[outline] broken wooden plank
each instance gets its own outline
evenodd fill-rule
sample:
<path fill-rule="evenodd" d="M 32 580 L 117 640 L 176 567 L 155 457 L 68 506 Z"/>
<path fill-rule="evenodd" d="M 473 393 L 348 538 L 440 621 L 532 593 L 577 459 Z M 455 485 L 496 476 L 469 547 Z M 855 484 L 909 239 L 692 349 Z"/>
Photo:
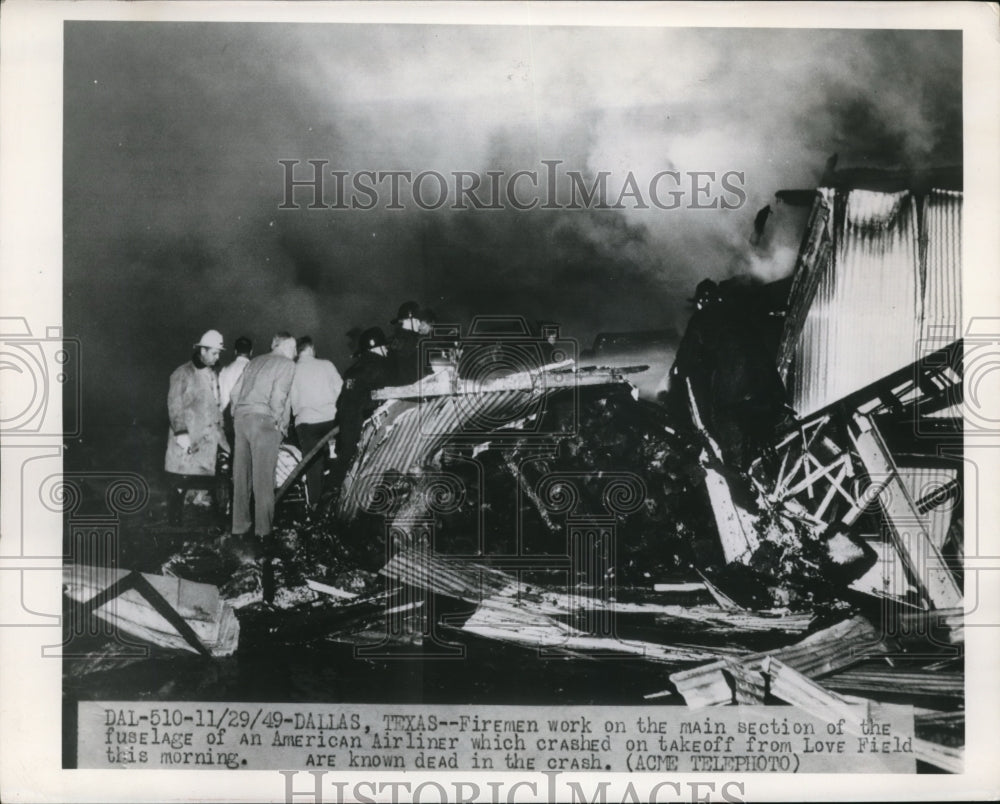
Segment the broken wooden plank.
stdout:
<path fill-rule="evenodd" d="M 958 480 L 958 469 L 937 466 L 933 467 L 906 465 L 901 474 L 901 479 L 921 518 L 934 547 L 940 551 L 944 548 L 952 520 L 954 502 L 961 493 L 961 484 Z"/>
<path fill-rule="evenodd" d="M 907 696 L 924 696 L 929 697 L 964 698 L 964 674 L 953 672 L 937 672 L 903 671 L 893 669 L 883 670 L 864 668 L 857 668 L 840 672 L 825 679 L 823 684 L 834 690 L 866 693 L 871 697 L 877 697 L 881 694 L 889 694 L 905 692 Z"/>
<path fill-rule="evenodd" d="M 876 553 L 876 560 L 868 570 L 849 584 L 850 589 L 884 600 L 892 601 L 896 608 L 908 607 L 918 611 L 922 610 L 912 602 L 919 599 L 916 589 L 910 584 L 903 561 L 893 544 L 883 540 L 880 534 L 862 534 L 861 538 Z M 907 603 L 907 595 L 911 596 L 911 601 Z"/>
<path fill-rule="evenodd" d="M 735 502 L 728 480 L 719 469 L 724 467 L 721 448 L 704 425 L 690 379 L 685 379 L 691 421 L 705 444 L 699 459 L 726 563 L 747 563 L 761 544 L 757 530 L 758 520 L 753 514 Z"/>
<path fill-rule="evenodd" d="M 759 666 L 753 663 L 745 663 L 735 660 L 728 659 L 724 661 L 726 670 L 733 682 L 733 696 L 736 704 L 758 705 L 764 701 L 766 693 L 766 685 L 764 675 L 759 671 Z"/>
<path fill-rule="evenodd" d="M 909 574 L 920 587 L 923 596 L 936 608 L 961 608 L 962 594 L 925 526 L 924 521 L 900 476 L 891 454 L 884 442 L 876 424 L 870 417 L 856 413 L 849 433 L 856 452 L 870 476 L 877 479 L 889 478 L 878 495 L 894 545 L 906 564 Z"/>
<path fill-rule="evenodd" d="M 693 593 L 706 591 L 706 585 L 702 582 L 677 582 L 675 583 L 654 583 L 653 587 L 653 591 L 659 593 Z"/>
<path fill-rule="evenodd" d="M 854 617 L 819 631 L 792 645 L 766 652 L 751 654 L 741 659 L 739 674 L 758 672 L 764 658 L 773 656 L 808 676 L 820 676 L 848 666 L 868 657 L 886 651 L 870 621 L 862 617 Z M 735 680 L 734 670 L 723 661 L 671 674 L 670 679 L 691 709 L 733 703 L 734 690 L 726 673 Z M 745 699 L 755 685 L 743 679 L 741 693 Z"/>
<path fill-rule="evenodd" d="M 683 697 L 689 709 L 695 710 L 710 706 L 728 705 L 734 701 L 734 691 L 724 671 L 728 668 L 724 662 L 716 661 L 709 664 L 671 674 L 669 678 L 679 694 Z"/>
<path fill-rule="evenodd" d="M 761 672 L 768 677 L 769 689 L 773 696 L 802 710 L 822 720 L 835 723 L 842 721 L 844 730 L 850 734 L 861 733 L 861 723 L 870 717 L 870 702 L 865 701 L 860 704 L 848 701 L 785 664 L 772 655 L 764 659 L 760 667 Z"/>
<path fill-rule="evenodd" d="M 885 653 L 887 649 L 881 640 L 881 633 L 864 617 L 856 616 L 814 633 L 797 643 L 770 652 L 766 654 L 779 659 L 795 669 L 811 677 L 823 676 L 857 663 L 865 659 Z"/>

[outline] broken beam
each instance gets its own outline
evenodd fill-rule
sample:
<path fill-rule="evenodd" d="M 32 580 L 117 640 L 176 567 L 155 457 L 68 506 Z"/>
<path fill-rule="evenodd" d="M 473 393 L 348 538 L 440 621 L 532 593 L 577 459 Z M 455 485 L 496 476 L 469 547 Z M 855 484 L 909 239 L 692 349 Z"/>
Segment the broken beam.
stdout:
<path fill-rule="evenodd" d="M 962 595 L 951 573 L 923 524 L 923 519 L 900 477 L 892 457 L 873 420 L 858 413 L 850 430 L 850 437 L 857 453 L 873 482 L 886 481 L 877 495 L 886 518 L 894 545 L 902 558 L 909 573 L 924 595 L 935 608 L 956 608 L 962 606 Z"/>

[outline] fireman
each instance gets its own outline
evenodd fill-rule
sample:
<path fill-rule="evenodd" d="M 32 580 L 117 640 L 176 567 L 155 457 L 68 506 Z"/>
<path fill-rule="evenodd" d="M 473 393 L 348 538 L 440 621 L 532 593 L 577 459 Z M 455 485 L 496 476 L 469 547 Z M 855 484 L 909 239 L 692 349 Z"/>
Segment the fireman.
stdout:
<path fill-rule="evenodd" d="M 388 348 L 388 354 L 392 367 L 391 385 L 404 386 L 414 383 L 431 373 L 425 355 L 421 353 L 421 342 L 430 331 L 433 324 L 433 313 L 422 310 L 416 302 L 408 301 L 400 306 L 396 318 L 390 322 L 397 328 Z"/>
<path fill-rule="evenodd" d="M 343 375 L 343 385 L 337 404 L 337 418 L 340 428 L 337 440 L 338 480 L 343 480 L 356 454 L 363 423 L 378 406 L 378 402 L 371 398 L 372 391 L 393 384 L 393 367 L 388 355 L 388 343 L 381 328 L 373 327 L 360 333 L 358 349 L 354 355 L 355 361 Z"/>

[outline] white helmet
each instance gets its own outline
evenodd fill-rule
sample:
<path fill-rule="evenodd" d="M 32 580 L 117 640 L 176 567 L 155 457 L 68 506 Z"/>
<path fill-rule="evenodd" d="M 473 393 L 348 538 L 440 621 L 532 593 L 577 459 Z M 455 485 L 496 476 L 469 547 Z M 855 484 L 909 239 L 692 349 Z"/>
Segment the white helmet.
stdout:
<path fill-rule="evenodd" d="M 224 350 L 224 340 L 221 333 L 213 329 L 205 332 L 198 343 L 193 346 Z"/>

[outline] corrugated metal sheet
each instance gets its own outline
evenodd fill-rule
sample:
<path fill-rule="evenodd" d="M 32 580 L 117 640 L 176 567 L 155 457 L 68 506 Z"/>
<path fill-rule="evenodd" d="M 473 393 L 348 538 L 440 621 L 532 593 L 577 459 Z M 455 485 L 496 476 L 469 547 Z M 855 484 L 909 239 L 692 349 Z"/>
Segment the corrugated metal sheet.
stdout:
<path fill-rule="evenodd" d="M 811 281 L 796 281 L 781 353 L 792 356 L 786 375 L 793 404 L 800 416 L 807 415 L 917 360 L 926 348 L 920 341 L 951 326 L 957 340 L 960 320 L 961 193 L 936 190 L 923 197 L 909 192 L 837 191 L 822 189 L 817 204 L 828 206 L 833 215 L 813 215 L 810 223 L 832 241 L 828 258 L 805 264 L 800 259 L 799 271 L 812 270 Z M 815 231 L 807 231 L 803 244 L 821 242 L 823 238 Z"/>
<path fill-rule="evenodd" d="M 954 191 L 933 190 L 927 198 L 925 216 L 927 237 L 921 333 L 925 336 L 941 328 L 956 327 L 956 338 L 961 319 L 961 269 L 962 194 Z"/>
<path fill-rule="evenodd" d="M 480 434 L 484 441 L 489 439 L 489 433 L 520 416 L 533 412 L 541 398 L 552 391 L 540 386 L 534 390 L 518 390 L 456 396 L 441 396 L 419 401 L 390 400 L 366 423 L 359 445 L 358 457 L 344 481 L 339 504 L 339 515 L 352 519 L 363 506 L 367 505 L 368 481 L 376 482 L 387 473 L 407 474 L 422 470 L 445 442 L 463 435 L 467 438 Z"/>

